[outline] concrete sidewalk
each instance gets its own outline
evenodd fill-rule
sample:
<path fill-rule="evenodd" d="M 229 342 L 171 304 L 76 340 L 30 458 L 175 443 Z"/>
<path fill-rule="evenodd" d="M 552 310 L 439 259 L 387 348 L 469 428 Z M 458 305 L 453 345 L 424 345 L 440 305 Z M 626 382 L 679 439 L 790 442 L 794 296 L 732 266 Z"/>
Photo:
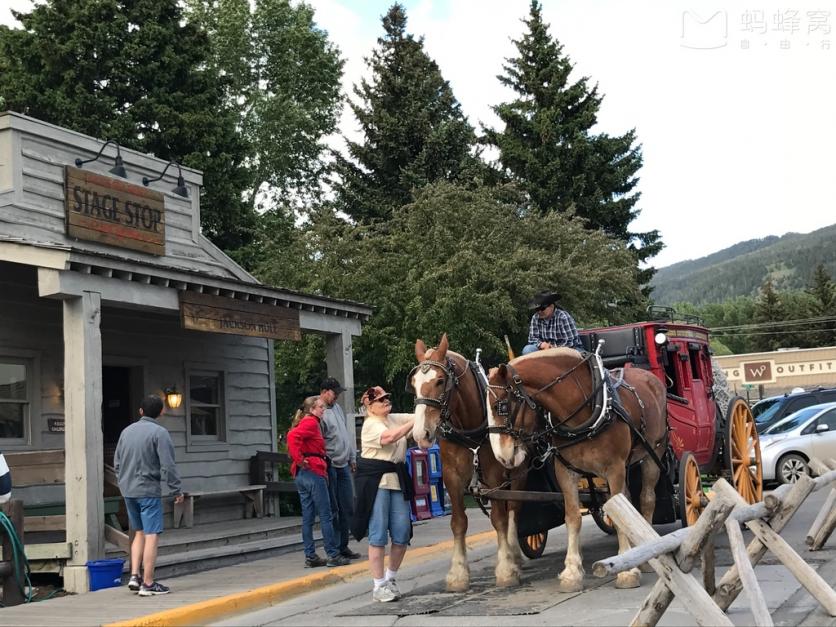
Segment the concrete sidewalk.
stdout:
<path fill-rule="evenodd" d="M 218 619 L 226 611 L 246 611 L 271 601 L 286 600 L 322 587 L 359 577 L 369 577 L 366 558 L 367 543 L 352 543 L 351 547 L 365 557 L 345 567 L 305 569 L 302 551 L 165 580 L 173 591 L 167 596 L 141 597 L 129 591 L 126 585 L 80 595 L 72 595 L 0 610 L 0 625 L 97 625 L 122 622 L 129 624 L 204 624 Z M 415 523 L 413 544 L 407 554 L 406 566 L 450 552 L 452 544 L 449 515 Z M 478 542 L 496 542 L 489 519 L 477 510 L 469 510 L 469 534 Z M 149 616 L 161 612 L 168 612 L 158 618 Z M 222 609 L 215 600 L 223 598 Z"/>

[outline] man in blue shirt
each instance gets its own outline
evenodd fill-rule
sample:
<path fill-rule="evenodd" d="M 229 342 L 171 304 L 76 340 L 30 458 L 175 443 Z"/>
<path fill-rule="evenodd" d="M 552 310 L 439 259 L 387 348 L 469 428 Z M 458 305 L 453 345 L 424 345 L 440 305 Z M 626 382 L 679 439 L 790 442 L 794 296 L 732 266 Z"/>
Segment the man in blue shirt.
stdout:
<path fill-rule="evenodd" d="M 582 346 L 574 319 L 568 312 L 558 306 L 559 294 L 548 291 L 542 291 L 535 295 L 529 305 L 534 311 L 530 323 L 528 341 L 522 352 L 524 355 L 540 350 L 562 346 L 582 350 Z"/>

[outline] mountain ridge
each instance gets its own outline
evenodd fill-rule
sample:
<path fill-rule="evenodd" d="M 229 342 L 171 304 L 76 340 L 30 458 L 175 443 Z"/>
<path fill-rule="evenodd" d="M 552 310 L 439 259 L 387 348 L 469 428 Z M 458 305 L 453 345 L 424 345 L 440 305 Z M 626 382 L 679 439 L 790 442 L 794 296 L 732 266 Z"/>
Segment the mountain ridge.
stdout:
<path fill-rule="evenodd" d="M 770 278 L 777 290 L 793 290 L 807 287 L 817 265 L 822 263 L 832 278 L 836 279 L 836 224 L 804 234 L 794 232 L 741 241 L 731 246 L 698 259 L 682 261 L 659 269 L 651 282 L 653 289 L 651 297 L 656 305 L 671 306 L 682 301 L 698 305 L 721 302 L 740 296 L 756 296 L 765 279 Z"/>

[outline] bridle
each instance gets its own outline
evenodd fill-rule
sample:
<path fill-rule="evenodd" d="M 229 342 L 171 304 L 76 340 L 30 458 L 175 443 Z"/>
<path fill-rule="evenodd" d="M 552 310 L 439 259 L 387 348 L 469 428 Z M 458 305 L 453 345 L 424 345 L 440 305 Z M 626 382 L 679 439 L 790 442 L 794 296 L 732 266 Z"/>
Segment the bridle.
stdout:
<path fill-rule="evenodd" d="M 609 412 L 611 401 L 601 359 L 597 353 L 586 353 L 578 363 L 529 395 L 520 375 L 510 363 L 504 366 L 511 376 L 507 385 L 488 385 L 488 393 L 496 399 L 492 405 L 494 415 L 504 420 L 504 424 L 497 426 L 488 426 L 488 432 L 492 434 L 508 435 L 523 444 L 548 448 L 550 438 L 554 436 L 575 441 L 592 436 L 605 426 Z M 583 395 L 583 399 L 577 407 L 567 415 L 554 420 L 551 412 L 543 408 L 536 400 L 539 395 L 549 389 L 560 384 L 570 378 Z M 538 424 L 545 424 L 544 428 L 528 432 L 516 427 L 516 424 L 526 406 L 538 416 Z M 587 366 L 593 383 L 591 392 L 588 396 L 575 374 L 581 366 Z M 581 425 L 569 431 L 564 425 L 582 411 L 586 406 L 592 410 L 590 418 Z M 505 398 L 499 398 L 496 389 L 505 393 Z"/>
<path fill-rule="evenodd" d="M 408 375 L 404 390 L 415 395 L 414 406 L 423 405 L 437 409 L 440 413 L 439 423 L 437 428 L 439 437 L 450 440 L 471 449 L 478 448 L 483 440 L 487 426 L 487 419 L 485 415 L 483 424 L 475 429 L 466 430 L 453 424 L 452 417 L 451 403 L 453 392 L 458 388 L 460 379 L 465 376 L 469 368 L 465 368 L 459 375 L 455 371 L 455 364 L 449 357 L 445 363 L 430 359 L 426 359 L 413 368 Z M 442 393 L 437 398 L 421 397 L 416 389 L 411 384 L 413 377 L 417 372 L 427 373 L 432 368 L 437 368 L 444 374 L 444 387 Z"/>

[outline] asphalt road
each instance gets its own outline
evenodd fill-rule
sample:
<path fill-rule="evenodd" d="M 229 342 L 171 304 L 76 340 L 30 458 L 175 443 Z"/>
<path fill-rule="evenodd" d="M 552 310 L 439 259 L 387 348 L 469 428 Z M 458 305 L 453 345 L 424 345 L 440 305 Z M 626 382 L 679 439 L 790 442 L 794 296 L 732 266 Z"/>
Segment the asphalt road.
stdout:
<path fill-rule="evenodd" d="M 496 548 L 491 542 L 471 551 L 472 587 L 467 593 L 453 594 L 444 591 L 444 579 L 449 563 L 448 555 L 403 569 L 398 580 L 405 597 L 396 603 L 379 604 L 371 601 L 371 579 L 363 577 L 290 600 L 272 607 L 223 621 L 218 625 L 399 625 L 618 625 L 627 625 L 656 580 L 655 573 L 642 574 L 642 587 L 631 590 L 616 590 L 611 578 L 597 579 L 591 575 L 592 562 L 617 553 L 616 539 L 601 532 L 590 517 L 584 517 L 582 534 L 584 567 L 587 572 L 584 592 L 564 595 L 558 591 L 556 577 L 562 568 L 566 537 L 564 527 L 551 530 L 545 554 L 540 559 L 525 562 L 522 586 L 511 589 L 498 589 L 492 584 Z M 827 616 L 777 559 L 768 553 L 756 569 L 756 574 L 776 625 L 836 625 L 836 620 Z M 803 544 L 803 538 L 828 493 L 826 488 L 811 495 L 781 535 L 833 586 L 836 581 L 836 539 L 832 538 L 823 552 L 810 553 Z M 693 625 L 696 621 L 676 599 L 660 621 L 659 625 Z M 750 625 L 753 621 L 745 591 L 730 608 L 729 617 L 736 625 Z M 725 535 L 717 537 L 717 578 L 732 562 Z M 660 535 L 676 529 L 676 525 L 656 526 Z M 471 516 L 482 515 L 473 510 Z"/>

